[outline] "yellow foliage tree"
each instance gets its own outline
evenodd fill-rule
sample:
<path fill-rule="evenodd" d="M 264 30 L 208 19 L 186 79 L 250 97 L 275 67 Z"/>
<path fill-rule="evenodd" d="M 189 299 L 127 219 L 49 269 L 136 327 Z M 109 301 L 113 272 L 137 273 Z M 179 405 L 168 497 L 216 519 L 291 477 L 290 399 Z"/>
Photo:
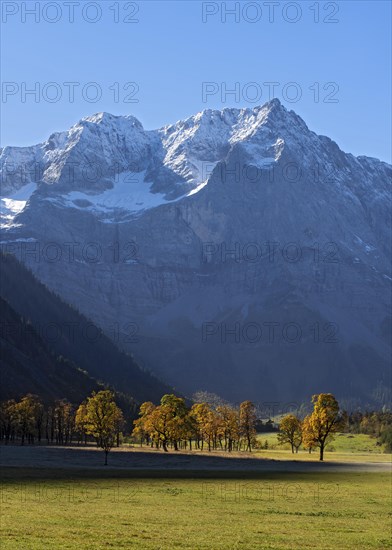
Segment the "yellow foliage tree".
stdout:
<path fill-rule="evenodd" d="M 297 452 L 302 442 L 303 437 L 302 432 L 302 423 L 294 414 L 289 414 L 283 417 L 279 425 L 279 433 L 277 434 L 277 438 L 280 444 L 290 443 L 291 447 L 292 453 Z"/>
<path fill-rule="evenodd" d="M 79 443 L 82 439 L 85 445 L 87 442 L 87 430 L 88 426 L 87 413 L 87 407 L 86 402 L 84 402 L 78 406 L 75 416 L 75 428 L 79 435 Z"/>
<path fill-rule="evenodd" d="M 209 404 L 204 402 L 202 403 L 195 403 L 192 407 L 190 413 L 191 418 L 195 421 L 195 432 L 197 443 L 197 447 L 203 450 L 204 446 L 204 442 L 207 441 L 209 449 L 211 451 L 211 444 L 213 439 L 214 431 L 214 415 Z"/>
<path fill-rule="evenodd" d="M 149 414 L 146 420 L 146 428 L 152 438 L 161 443 L 164 451 L 168 453 L 168 446 L 172 433 L 172 423 L 173 415 L 170 406 L 166 405 L 161 405 L 154 408 Z"/>
<path fill-rule="evenodd" d="M 149 416 L 155 408 L 155 406 L 152 402 L 148 401 L 141 404 L 139 414 L 139 418 L 133 421 L 134 427 L 132 434 L 135 437 L 140 438 L 140 444 L 142 445 L 144 440 L 146 440 L 148 445 L 150 437 L 153 443 L 153 440 L 151 432 L 151 427 L 148 423 L 149 419 Z"/>
<path fill-rule="evenodd" d="M 308 449 L 310 454 L 311 453 L 313 449 L 317 446 L 310 421 L 310 419 L 311 415 L 307 415 L 304 419 L 302 423 L 302 432 L 303 438 L 302 442 L 304 449 Z"/>
<path fill-rule="evenodd" d="M 239 432 L 241 437 L 245 440 L 246 446 L 247 451 L 251 452 L 252 447 L 255 443 L 256 439 L 256 422 L 257 418 L 255 405 L 250 401 L 245 401 L 240 404 L 239 417 Z"/>
<path fill-rule="evenodd" d="M 216 412 L 217 410 L 219 424 L 218 433 L 219 440 L 224 439 L 224 448 L 229 452 L 233 450 L 233 445 L 234 441 L 238 441 L 239 437 L 239 412 L 228 405 L 223 405 L 216 408 Z"/>
<path fill-rule="evenodd" d="M 312 401 L 314 408 L 313 413 L 304 419 L 303 431 L 304 443 L 307 448 L 319 447 L 320 451 L 320 461 L 324 460 L 324 452 L 326 443 L 331 440 L 333 434 L 343 429 L 345 422 L 345 417 L 340 411 L 339 405 L 335 397 L 329 393 L 322 393 L 313 396 Z"/>
<path fill-rule="evenodd" d="M 105 456 L 105 466 L 107 462 L 108 453 L 115 444 L 118 436 L 119 424 L 121 424 L 123 416 L 121 411 L 117 406 L 114 400 L 114 394 L 108 390 L 104 390 L 97 393 L 93 392 L 92 396 L 88 398 L 86 406 L 86 432 L 94 436 L 99 446 L 104 450 Z"/>

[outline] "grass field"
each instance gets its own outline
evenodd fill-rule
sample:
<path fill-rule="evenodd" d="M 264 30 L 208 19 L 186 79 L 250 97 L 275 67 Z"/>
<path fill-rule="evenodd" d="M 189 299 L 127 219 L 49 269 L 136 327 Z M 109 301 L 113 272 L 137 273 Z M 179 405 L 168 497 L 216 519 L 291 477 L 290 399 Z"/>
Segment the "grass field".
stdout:
<path fill-rule="evenodd" d="M 251 452 L 252 458 L 244 453 L 186 453 L 169 453 L 126 446 L 112 451 L 107 469 L 102 466 L 103 454 L 96 448 L 16 447 L 0 448 L 2 462 L 1 501 L 1 550 L 84 550 L 133 548 L 144 550 L 219 550 L 310 549 L 314 550 L 383 549 L 392 548 L 391 535 L 392 514 L 391 503 L 391 476 L 387 462 L 391 462 L 391 454 L 380 453 L 375 440 L 366 436 L 336 436 L 334 443 L 335 451 L 327 453 L 326 462 L 320 470 L 317 453 L 310 455 L 304 450 L 292 456 L 291 450 L 276 446 L 276 434 L 262 434 L 261 441 L 268 440 L 270 449 Z M 278 458 L 279 462 L 270 461 L 265 458 Z"/>
<path fill-rule="evenodd" d="M 347 461 L 354 462 L 362 461 L 367 462 L 391 462 L 391 454 L 383 452 L 382 447 L 377 444 L 377 438 L 364 434 L 354 434 L 340 433 L 335 435 L 333 441 L 327 445 L 324 457 L 326 461 L 336 461 L 343 462 Z M 257 450 L 256 453 L 262 457 L 284 460 L 289 460 L 294 458 L 296 460 L 317 460 L 319 453 L 317 449 L 310 454 L 301 448 L 298 453 L 293 455 L 288 444 L 282 445 L 278 443 L 276 432 L 272 433 L 258 434 L 258 441 L 262 444 L 268 443 L 268 449 Z"/>
<path fill-rule="evenodd" d="M 391 517 L 390 476 L 386 473 L 265 474 L 251 479 L 144 479 L 110 476 L 110 471 L 88 478 L 82 472 L 65 475 L 61 473 L 49 479 L 41 472 L 17 471 L 12 469 L 3 477 L 2 492 L 1 549 L 46 550 L 124 548 L 167 550 L 177 548 L 193 550 L 238 549 L 368 549 L 383 549 L 392 547 L 390 536 Z"/>

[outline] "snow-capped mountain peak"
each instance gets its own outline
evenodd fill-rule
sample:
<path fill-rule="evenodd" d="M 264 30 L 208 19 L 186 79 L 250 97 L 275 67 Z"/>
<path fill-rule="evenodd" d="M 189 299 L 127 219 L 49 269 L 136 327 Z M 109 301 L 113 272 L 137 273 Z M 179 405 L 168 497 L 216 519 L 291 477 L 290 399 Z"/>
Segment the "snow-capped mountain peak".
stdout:
<path fill-rule="evenodd" d="M 318 165 L 319 171 L 327 173 L 331 168 L 329 151 L 341 159 L 342 167 L 358 162 L 369 171 L 380 170 L 380 164 L 346 155 L 331 141 L 310 131 L 303 120 L 292 111 L 288 111 L 276 98 L 261 106 L 241 109 L 227 108 L 221 110 L 207 109 L 183 120 L 156 130 L 146 131 L 138 119 L 131 115 L 119 116 L 101 112 L 83 118 L 67 131 L 52 134 L 46 142 L 30 147 L 6 147 L 1 151 L 0 162 L 4 216 L 7 228 L 26 206 L 29 197 L 12 210 L 5 205 L 12 205 L 19 190 L 26 199 L 26 193 L 44 193 L 48 199 L 79 209 L 84 196 L 86 203 L 94 197 L 94 204 L 103 206 L 106 215 L 110 209 L 114 220 L 121 209 L 127 215 L 192 196 L 206 188 L 215 167 L 226 160 L 232 151 L 241 150 L 244 162 L 261 170 L 267 170 L 282 158 L 300 157 L 302 166 L 313 167 Z M 108 194 L 121 196 L 121 200 L 111 200 L 107 203 Z M 78 194 L 78 203 L 71 198 Z M 99 213 L 100 209 L 96 206 L 93 210 Z M 121 191 L 117 189 L 121 180 Z M 336 181 L 342 176 L 337 174 Z M 125 201 L 124 191 L 128 197 Z"/>
<path fill-rule="evenodd" d="M 328 391 L 366 396 L 385 387 L 389 369 L 390 288 L 390 188 L 392 167 L 375 159 L 345 154 L 332 139 L 314 134 L 300 117 L 274 100 L 258 108 L 207 110 L 157 130 L 146 131 L 135 117 L 98 113 L 81 120 L 66 132 L 52 134 L 44 143 L 26 148 L 5 147 L 1 152 L 2 183 L 3 245 L 13 251 L 26 244 L 41 257 L 30 254 L 21 257 L 42 281 L 110 333 L 114 319 L 120 327 L 139 326 L 140 339 L 135 347 L 124 334 L 124 347 L 141 357 L 146 365 L 189 394 L 208 380 L 212 390 L 227 392 L 232 399 L 286 399 L 328 387 Z M 295 324 L 301 339 L 293 345 L 283 328 Z M 248 341 L 247 327 L 259 326 L 259 341 Z M 60 252 L 56 261 L 45 261 L 45 250 Z M 213 328 L 211 336 L 203 340 L 203 327 L 206 323 Z M 275 340 L 270 341 L 270 325 L 276 326 Z M 68 243 L 74 244 L 74 257 L 70 257 Z"/>

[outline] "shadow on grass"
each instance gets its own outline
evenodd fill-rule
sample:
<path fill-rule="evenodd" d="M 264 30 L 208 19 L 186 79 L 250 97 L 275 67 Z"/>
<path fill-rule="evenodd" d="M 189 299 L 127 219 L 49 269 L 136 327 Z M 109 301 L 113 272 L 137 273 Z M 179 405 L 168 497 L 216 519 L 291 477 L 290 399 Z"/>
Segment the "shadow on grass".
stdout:
<path fill-rule="evenodd" d="M 109 454 L 109 465 L 104 467 L 104 453 L 96 448 L 36 446 L 0 446 L 1 479 L 30 478 L 62 479 L 79 478 L 133 478 L 220 479 L 248 479 L 265 478 L 275 474 L 301 473 L 305 474 L 361 472 L 388 472 L 390 464 L 321 462 L 316 459 L 312 461 L 280 460 L 253 457 L 249 454 L 239 457 L 224 455 L 189 454 L 178 452 L 165 453 L 139 450 L 125 450 L 117 449 Z"/>

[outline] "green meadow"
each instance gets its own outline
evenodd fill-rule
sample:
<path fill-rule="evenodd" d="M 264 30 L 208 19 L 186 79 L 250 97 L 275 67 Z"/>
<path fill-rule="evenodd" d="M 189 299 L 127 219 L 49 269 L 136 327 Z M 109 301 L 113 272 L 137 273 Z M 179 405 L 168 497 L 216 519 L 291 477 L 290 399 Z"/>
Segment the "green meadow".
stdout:
<path fill-rule="evenodd" d="M 333 440 L 327 445 L 325 455 L 325 461 L 330 462 L 391 462 L 391 453 L 385 453 L 383 447 L 379 445 L 375 437 L 365 434 L 359 434 L 339 433 L 334 435 Z M 282 460 L 298 460 L 313 461 L 318 459 L 318 449 L 314 450 L 311 454 L 301 448 L 298 453 L 292 454 L 288 444 L 280 445 L 277 439 L 277 432 L 272 433 L 258 434 L 258 442 L 264 447 L 255 451 L 255 454 L 261 457 Z"/>
<path fill-rule="evenodd" d="M 187 549 L 192 550 L 239 549 L 341 549 L 391 549 L 391 486 L 389 473 L 354 472 L 350 473 L 266 473 L 226 474 L 225 478 L 213 471 L 198 476 L 191 472 L 177 479 L 173 473 L 168 478 L 165 472 L 156 472 L 151 476 L 145 473 L 121 471 L 42 470 L 8 468 L 3 470 L 1 505 L 1 548 L 22 550 L 113 549 L 129 548 L 155 550 Z"/>
<path fill-rule="evenodd" d="M 318 462 L 318 454 L 301 450 L 294 455 L 284 446 L 278 445 L 275 432 L 258 436 L 262 444 L 268 441 L 268 449 L 257 450 L 251 454 L 214 452 L 163 453 L 173 461 L 182 456 L 216 456 L 227 456 L 227 469 L 181 470 L 179 466 L 171 470 L 153 469 L 110 468 L 117 460 L 117 453 L 129 452 L 130 465 L 133 458 L 152 456 L 159 461 L 160 452 L 127 444 L 110 454 L 108 468 L 93 469 L 89 452 L 103 458 L 102 450 L 92 449 L 73 467 L 67 462 L 70 451 L 63 448 L 56 463 L 47 469 L 40 462 L 34 467 L 3 467 L 1 487 L 1 548 L 19 550 L 124 549 L 168 550 L 177 549 L 192 550 L 267 549 L 286 550 L 299 549 L 392 549 L 391 536 L 392 515 L 391 478 L 386 462 L 391 462 L 391 455 L 383 453 L 375 438 L 365 435 L 337 434 L 326 453 L 325 462 L 352 463 L 352 471 L 339 472 L 339 464 L 331 471 L 314 471 L 308 462 Z M 273 459 L 286 462 L 289 470 L 296 460 L 303 462 L 298 472 L 263 471 L 263 459 Z M 237 459 L 242 456 L 244 461 L 241 471 L 230 470 L 231 458 Z M 246 458 L 260 459 L 260 471 L 253 461 L 250 467 Z M 58 451 L 43 448 L 41 458 Z M 366 463 L 373 463 L 374 472 L 366 471 Z M 28 458 L 33 449 L 24 447 Z M 19 448 L 11 447 L 9 451 L 16 453 Z"/>

